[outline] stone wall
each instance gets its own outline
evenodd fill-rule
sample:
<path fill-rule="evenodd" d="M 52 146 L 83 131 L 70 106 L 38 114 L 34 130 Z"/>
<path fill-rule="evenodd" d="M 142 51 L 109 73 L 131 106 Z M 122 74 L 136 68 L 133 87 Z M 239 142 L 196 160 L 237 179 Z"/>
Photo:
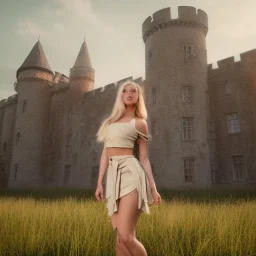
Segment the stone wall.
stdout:
<path fill-rule="evenodd" d="M 8 181 L 10 175 L 11 161 L 13 149 L 13 143 L 15 143 L 15 140 L 13 132 L 15 124 L 16 111 L 17 107 L 17 100 L 18 96 L 19 95 L 15 94 L 5 99 L 0 102 L 0 159 L 0 187 L 8 187 Z"/>
<path fill-rule="evenodd" d="M 74 102 L 71 97 L 72 93 L 69 87 L 58 91 L 54 90 L 51 97 L 51 104 L 50 117 L 47 130 L 47 146 L 44 153 L 45 163 L 45 173 L 47 186 L 52 187 L 56 187 L 60 186 L 82 188 L 91 188 L 96 185 L 99 168 L 100 157 L 103 147 L 100 143 L 96 142 L 96 133 L 102 121 L 110 115 L 120 83 L 129 80 L 133 80 L 141 84 L 143 83 L 141 78 L 134 80 L 131 76 L 116 82 L 83 94 Z"/>
<path fill-rule="evenodd" d="M 243 156 L 245 169 L 245 176 L 246 183 L 255 184 L 256 178 L 256 144 L 255 135 L 256 131 L 255 127 L 256 123 L 256 110 L 255 106 L 256 90 L 256 50 L 251 51 L 240 54 L 241 60 L 236 62 L 234 61 L 234 57 L 230 57 L 217 62 L 218 67 L 213 70 L 212 64 L 208 65 L 209 79 L 209 92 L 211 103 L 211 112 L 215 124 L 216 134 L 216 152 L 218 160 L 216 167 L 216 182 L 221 183 L 239 183 L 234 180 L 234 174 L 233 157 L 239 155 Z M 232 133 L 228 133 L 228 127 L 227 114 L 237 113 L 240 121 L 240 132 Z"/>

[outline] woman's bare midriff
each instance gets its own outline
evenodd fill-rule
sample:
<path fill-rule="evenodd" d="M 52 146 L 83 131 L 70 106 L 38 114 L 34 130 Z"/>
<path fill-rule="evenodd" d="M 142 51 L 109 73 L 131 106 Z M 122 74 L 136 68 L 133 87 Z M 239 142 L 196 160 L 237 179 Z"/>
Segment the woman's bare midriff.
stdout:
<path fill-rule="evenodd" d="M 112 156 L 119 155 L 133 155 L 133 148 L 124 148 L 112 147 L 108 147 L 110 148 L 106 148 L 108 157 L 111 158 Z"/>

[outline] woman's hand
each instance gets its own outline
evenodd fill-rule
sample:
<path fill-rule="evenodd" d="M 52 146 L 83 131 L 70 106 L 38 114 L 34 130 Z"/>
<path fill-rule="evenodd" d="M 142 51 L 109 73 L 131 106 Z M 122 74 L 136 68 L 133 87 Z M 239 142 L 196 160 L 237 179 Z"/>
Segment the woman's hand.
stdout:
<path fill-rule="evenodd" d="M 160 194 L 156 191 L 158 190 L 154 190 L 150 192 L 152 192 L 152 194 L 154 201 L 154 205 L 159 205 L 160 204 L 162 200 Z"/>
<path fill-rule="evenodd" d="M 95 194 L 96 199 L 99 201 L 103 201 L 104 199 L 103 189 L 103 185 L 102 184 L 98 184 L 97 187 Z"/>

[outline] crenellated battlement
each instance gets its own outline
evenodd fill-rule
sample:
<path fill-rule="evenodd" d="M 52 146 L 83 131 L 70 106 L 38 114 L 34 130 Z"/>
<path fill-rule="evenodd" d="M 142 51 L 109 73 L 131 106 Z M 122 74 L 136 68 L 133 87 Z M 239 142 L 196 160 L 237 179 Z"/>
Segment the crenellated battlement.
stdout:
<path fill-rule="evenodd" d="M 234 65 L 235 61 L 235 59 L 233 55 L 232 57 L 230 57 L 217 61 L 217 64 L 219 68 L 226 67 L 228 67 Z"/>
<path fill-rule="evenodd" d="M 117 81 L 106 85 L 95 89 L 91 91 L 85 93 L 84 96 L 85 98 L 89 97 L 100 97 L 102 96 L 109 91 L 111 91 L 117 89 L 123 82 L 128 81 L 133 81 L 139 84 L 139 85 L 143 84 L 143 82 L 142 77 L 141 77 L 134 79 L 133 80 L 133 76 L 130 76 Z"/>
<path fill-rule="evenodd" d="M 133 81 L 138 84 L 141 85 L 143 85 L 143 81 L 142 77 L 139 77 L 133 80 Z"/>
<path fill-rule="evenodd" d="M 6 104 L 7 100 L 8 99 L 2 99 L 0 102 L 0 108 L 4 108 Z"/>
<path fill-rule="evenodd" d="M 246 62 L 256 62 L 256 49 L 251 49 L 253 50 L 250 50 L 246 52 L 240 54 L 241 61 Z"/>
<path fill-rule="evenodd" d="M 146 43 L 147 37 L 156 32 L 160 29 L 160 30 L 171 26 L 191 27 L 202 30 L 206 36 L 208 29 L 208 18 L 206 13 L 200 9 L 197 10 L 195 7 L 183 6 L 178 6 L 178 18 L 174 19 L 171 18 L 171 9 L 170 7 L 162 9 L 156 12 L 152 16 L 150 16 L 143 22 L 142 27 L 143 39 Z"/>
<path fill-rule="evenodd" d="M 18 96 L 17 92 L 16 94 L 10 96 L 6 99 L 2 99 L 0 102 L 0 108 L 4 108 L 8 105 L 15 104 L 17 103 Z"/>
<path fill-rule="evenodd" d="M 111 83 L 106 85 L 102 87 L 100 88 L 102 88 L 100 92 L 100 93 L 115 89 L 116 85 L 115 83 Z"/>
<path fill-rule="evenodd" d="M 213 66 L 214 65 L 210 64 L 207 65 L 209 74 L 212 74 L 216 72 L 220 72 L 225 71 L 229 69 L 233 69 L 234 68 L 238 66 L 236 65 L 242 65 L 247 64 L 252 62 L 256 63 L 256 49 L 254 49 L 240 54 L 240 59 L 242 60 L 236 61 L 235 62 L 235 57 L 233 56 L 217 61 L 217 68 L 213 68 Z"/>

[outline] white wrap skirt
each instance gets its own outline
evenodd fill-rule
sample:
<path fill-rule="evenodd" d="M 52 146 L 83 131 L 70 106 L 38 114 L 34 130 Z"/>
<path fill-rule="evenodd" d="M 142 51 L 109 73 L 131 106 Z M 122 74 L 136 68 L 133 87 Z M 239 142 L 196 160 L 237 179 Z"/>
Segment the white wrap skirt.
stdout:
<path fill-rule="evenodd" d="M 109 164 L 106 172 L 104 176 L 103 183 L 104 197 L 107 202 L 108 215 L 111 217 L 118 209 L 118 199 L 132 191 L 137 188 L 139 196 L 138 205 L 138 209 L 142 209 L 145 213 L 150 214 L 149 205 L 153 204 L 154 200 L 149 186 L 149 183 L 146 172 L 141 164 L 134 155 L 120 155 L 116 156 L 112 156 L 109 160 Z"/>

